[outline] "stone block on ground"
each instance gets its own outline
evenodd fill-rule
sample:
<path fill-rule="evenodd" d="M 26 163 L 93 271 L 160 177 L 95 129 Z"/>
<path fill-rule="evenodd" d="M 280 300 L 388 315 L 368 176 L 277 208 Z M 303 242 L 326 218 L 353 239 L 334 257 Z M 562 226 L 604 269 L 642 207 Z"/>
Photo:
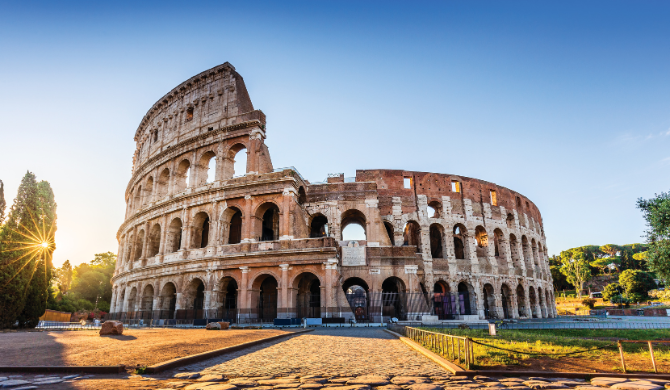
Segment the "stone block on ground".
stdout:
<path fill-rule="evenodd" d="M 408 386 L 407 388 L 411 390 L 442 390 L 442 387 L 439 385 L 431 383 L 418 383 Z"/>
<path fill-rule="evenodd" d="M 244 387 L 254 387 L 258 385 L 258 382 L 251 380 L 242 378 L 238 378 L 230 381 L 229 383 L 241 388 Z M 272 378 L 268 378 L 267 380 L 271 379 Z"/>
<path fill-rule="evenodd" d="M 202 375 L 198 372 L 185 372 L 183 373 L 179 373 L 174 375 L 174 378 L 181 379 L 196 379 L 200 377 Z"/>
<path fill-rule="evenodd" d="M 625 378 L 603 377 L 598 377 L 591 379 L 590 383 L 594 386 L 603 387 L 610 387 L 616 384 L 621 383 L 628 382 L 629 380 Z"/>
<path fill-rule="evenodd" d="M 219 325 L 221 330 L 228 330 L 230 326 L 230 323 L 228 322 L 218 322 Z"/>
<path fill-rule="evenodd" d="M 294 383 L 298 383 L 300 382 L 296 379 L 288 379 L 276 378 L 278 379 L 263 380 L 259 380 L 257 381 L 259 385 L 272 386 L 277 386 L 275 385 Z"/>
<path fill-rule="evenodd" d="M 227 378 L 223 375 L 219 374 L 206 374 L 204 375 L 200 375 L 202 376 L 195 381 L 199 382 L 219 382 L 226 381 Z"/>
<path fill-rule="evenodd" d="M 174 389 L 180 389 L 186 386 L 191 384 L 191 382 L 185 381 L 177 381 L 173 382 L 169 382 L 165 385 L 168 387 Z"/>
<path fill-rule="evenodd" d="M 345 386 L 341 386 L 327 387 L 322 388 L 322 390 L 334 389 L 341 390 L 370 390 L 370 386 L 368 385 L 349 385 Z"/>
<path fill-rule="evenodd" d="M 9 379 L 0 383 L 0 387 L 4 388 L 8 388 L 13 387 L 24 385 L 30 385 L 30 382 L 25 380 L 19 379 Z"/>
<path fill-rule="evenodd" d="M 377 387 L 376 386 L 375 390 L 402 390 L 402 387 L 398 385 L 390 384 L 392 385 L 388 385 Z"/>
<path fill-rule="evenodd" d="M 629 382 L 618 383 L 610 387 L 617 390 L 663 390 L 664 386 L 659 385 L 655 384 L 649 384 L 631 381 Z"/>
<path fill-rule="evenodd" d="M 197 383 L 186 386 L 183 390 L 235 390 L 236 386 L 225 383 L 213 382 L 200 382 L 202 383 Z"/>
<path fill-rule="evenodd" d="M 123 335 L 123 323 L 119 321 L 105 321 L 102 325 L 99 333 L 101 336 L 108 335 Z"/>
<path fill-rule="evenodd" d="M 382 386 L 386 385 L 390 383 L 387 377 L 374 375 L 363 375 L 365 376 L 360 376 L 350 380 L 347 383 L 347 385 L 359 385 L 378 386 Z"/>
<path fill-rule="evenodd" d="M 220 330 L 222 329 L 220 323 L 216 322 L 211 322 L 207 324 L 206 327 L 207 330 Z"/>
<path fill-rule="evenodd" d="M 395 384 L 396 385 L 410 385 L 420 383 L 427 383 L 431 381 L 427 378 L 425 377 L 419 377 L 401 376 L 397 376 L 391 379 L 391 383 Z"/>

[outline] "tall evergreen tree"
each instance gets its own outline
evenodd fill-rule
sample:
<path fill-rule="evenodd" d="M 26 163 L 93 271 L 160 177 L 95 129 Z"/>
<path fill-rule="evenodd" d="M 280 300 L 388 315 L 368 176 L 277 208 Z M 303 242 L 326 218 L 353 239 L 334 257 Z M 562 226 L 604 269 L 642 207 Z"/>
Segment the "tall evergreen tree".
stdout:
<path fill-rule="evenodd" d="M 26 298 L 31 287 L 31 281 L 39 265 L 43 264 L 44 276 L 37 276 L 38 281 L 50 276 L 47 271 L 50 260 L 50 253 L 53 249 L 53 235 L 55 231 L 55 204 L 53 204 L 53 195 L 48 184 L 38 184 L 33 173 L 27 172 L 22 180 L 16 197 L 0 233 L 0 328 L 12 327 L 23 311 Z M 47 262 L 41 262 L 40 258 L 48 258 Z M 46 247 L 41 246 L 43 242 L 47 243 Z M 47 206 L 50 200 L 53 206 Z"/>
<path fill-rule="evenodd" d="M 4 196 L 4 185 L 1 179 L 0 182 L 0 225 L 2 224 L 5 216 L 6 202 Z"/>
<path fill-rule="evenodd" d="M 38 183 L 38 196 L 39 200 L 38 205 L 37 216 L 34 218 L 39 221 L 37 225 L 38 228 L 49 229 L 51 233 L 43 232 L 42 239 L 51 246 L 50 250 L 44 250 L 40 252 L 36 259 L 33 275 L 28 288 L 23 310 L 21 314 L 18 318 L 20 327 L 33 328 L 37 326 L 39 321 L 39 317 L 43 315 L 47 306 L 47 302 L 49 293 L 49 286 L 51 282 L 53 265 L 52 260 L 53 239 L 51 237 L 47 238 L 46 235 L 55 233 L 56 206 L 53 192 L 48 182 L 42 181 Z"/>

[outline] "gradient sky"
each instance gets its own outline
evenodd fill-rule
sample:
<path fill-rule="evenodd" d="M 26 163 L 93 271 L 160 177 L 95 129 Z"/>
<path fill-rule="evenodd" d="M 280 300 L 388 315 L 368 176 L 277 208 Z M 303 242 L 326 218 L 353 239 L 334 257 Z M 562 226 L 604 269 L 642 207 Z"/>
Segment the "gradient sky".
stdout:
<path fill-rule="evenodd" d="M 59 207 L 54 264 L 90 262 L 94 253 L 117 250 L 116 231 L 124 219 L 124 192 L 132 171 L 133 137 L 141 118 L 157 99 L 193 75 L 227 61 L 243 76 L 255 107 L 267 113 L 268 144 L 275 167 L 295 166 L 307 180 L 322 181 L 328 173 L 342 172 L 353 177 L 356 169 L 386 168 L 449 173 L 483 179 L 516 190 L 532 199 L 542 212 L 550 255 L 579 245 L 641 242 L 645 224 L 634 202 L 670 188 L 670 3 L 658 1 L 399 2 L 379 1 L 253 2 L 68 2 L 0 1 L 0 179 L 6 183 L 6 200 L 11 203 L 26 169 L 52 184 Z"/>

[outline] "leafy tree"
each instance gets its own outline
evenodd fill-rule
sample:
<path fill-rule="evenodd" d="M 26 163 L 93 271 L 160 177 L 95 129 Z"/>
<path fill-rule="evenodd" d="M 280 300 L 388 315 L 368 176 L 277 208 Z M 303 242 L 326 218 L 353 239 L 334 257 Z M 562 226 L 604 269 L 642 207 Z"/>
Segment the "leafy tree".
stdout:
<path fill-rule="evenodd" d="M 566 277 L 567 281 L 574 286 L 577 290 L 578 297 L 581 298 L 581 292 L 583 289 L 583 284 L 591 278 L 591 273 L 590 266 L 582 249 L 576 248 L 579 250 L 567 251 L 561 252 L 561 256 L 562 266 L 560 270 Z"/>
<path fill-rule="evenodd" d="M 52 250 L 42 250 L 36 258 L 31 280 L 29 284 L 22 313 L 18 318 L 20 327 L 34 328 L 38 325 L 39 317 L 43 315 L 47 306 L 48 294 L 48 288 L 51 282 L 53 265 L 52 262 Z M 47 226 L 51 227 L 49 231 L 55 231 L 56 219 L 56 205 L 53 192 L 49 183 L 45 181 L 42 181 L 37 184 L 38 190 L 38 209 L 35 216 L 41 220 L 38 225 Z M 37 244 L 40 245 L 45 244 L 50 246 L 54 245 L 52 237 L 40 237 L 42 241 Z"/>
<path fill-rule="evenodd" d="M 4 185 L 1 179 L 0 182 L 0 225 L 2 224 L 5 216 L 6 202 L 4 196 Z"/>
<path fill-rule="evenodd" d="M 649 246 L 647 254 L 647 263 L 649 270 L 655 272 L 659 277 L 665 281 L 670 281 L 670 192 L 662 193 L 649 200 L 638 199 L 637 206 L 643 212 L 648 228 L 646 235 Z"/>
<path fill-rule="evenodd" d="M 648 273 L 638 270 L 630 270 L 630 269 L 622 272 L 619 278 L 619 283 L 628 297 L 634 301 L 639 301 L 642 299 L 634 299 L 634 296 L 639 296 L 643 299 L 648 298 L 648 291 L 657 287 L 652 277 Z"/>
<path fill-rule="evenodd" d="M 607 285 L 606 285 L 602 292 L 603 298 L 604 300 L 609 301 L 611 302 L 612 298 L 621 294 L 621 288 L 619 284 L 620 283 L 611 283 Z"/>
<path fill-rule="evenodd" d="M 54 270 L 54 275 L 57 286 L 60 292 L 64 294 L 68 292 L 71 286 L 72 282 L 73 274 L 73 270 L 69 260 L 66 260 L 60 268 Z"/>
<path fill-rule="evenodd" d="M 95 258 L 88 264 L 84 263 L 74 268 L 73 279 L 70 292 L 78 297 L 85 299 L 94 304 L 97 298 L 103 301 L 111 302 L 112 289 L 111 278 L 113 275 L 116 262 L 116 255 L 111 252 L 95 254 Z"/>
<path fill-rule="evenodd" d="M 604 274 L 606 270 L 610 269 L 610 265 L 613 264 L 619 267 L 619 260 L 615 258 L 599 258 L 589 263 L 591 267 L 596 268 L 602 272 Z"/>

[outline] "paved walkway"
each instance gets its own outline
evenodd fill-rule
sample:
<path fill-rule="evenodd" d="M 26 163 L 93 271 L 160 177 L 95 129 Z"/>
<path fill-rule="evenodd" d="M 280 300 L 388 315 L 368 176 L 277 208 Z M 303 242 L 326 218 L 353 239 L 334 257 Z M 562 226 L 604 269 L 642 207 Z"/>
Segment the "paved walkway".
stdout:
<path fill-rule="evenodd" d="M 383 330 L 376 328 L 318 328 L 311 332 L 269 345 L 261 345 L 251 350 L 242 351 L 223 357 L 212 359 L 186 368 L 204 374 L 222 374 L 228 377 L 247 377 L 277 375 L 296 375 L 353 376 L 369 374 L 397 376 L 402 375 L 420 375 L 424 376 L 445 375 L 445 370 Z"/>

